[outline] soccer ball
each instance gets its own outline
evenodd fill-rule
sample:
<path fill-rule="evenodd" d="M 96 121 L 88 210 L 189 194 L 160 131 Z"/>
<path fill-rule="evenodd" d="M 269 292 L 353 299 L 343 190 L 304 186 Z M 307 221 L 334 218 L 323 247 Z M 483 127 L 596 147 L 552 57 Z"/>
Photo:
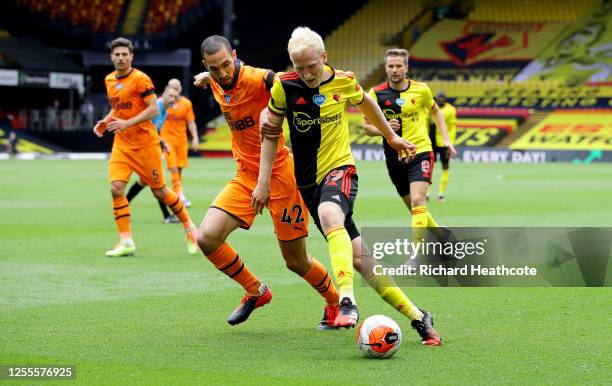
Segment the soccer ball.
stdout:
<path fill-rule="evenodd" d="M 383 315 L 374 315 L 364 320 L 359 326 L 357 330 L 356 339 L 357 346 L 364 355 L 369 358 L 389 358 L 400 348 L 402 341 L 402 333 L 398 324 L 392 319 Z"/>

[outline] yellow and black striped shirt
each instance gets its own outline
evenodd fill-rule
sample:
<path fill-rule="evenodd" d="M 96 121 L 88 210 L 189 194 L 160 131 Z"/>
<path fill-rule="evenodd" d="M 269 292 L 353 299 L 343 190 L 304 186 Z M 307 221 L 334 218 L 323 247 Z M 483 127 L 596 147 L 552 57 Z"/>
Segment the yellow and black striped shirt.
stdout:
<path fill-rule="evenodd" d="M 387 120 L 396 119 L 400 122 L 400 129 L 398 135 L 411 142 L 417 147 L 417 153 L 428 152 L 432 150 L 432 145 L 429 137 L 428 118 L 431 113 L 431 109 L 434 104 L 433 96 L 428 86 L 424 83 L 412 80 L 408 80 L 408 85 L 406 89 L 402 90 L 394 90 L 387 81 L 371 89 L 369 93 L 381 108 Z M 397 151 L 390 147 L 383 138 L 383 144 L 386 157 L 397 157 Z"/>
<path fill-rule="evenodd" d="M 331 170 L 340 166 L 355 164 L 351 151 L 349 133 L 347 106 L 349 102 L 356 105 L 363 101 L 364 92 L 357 82 L 353 73 L 336 70 L 326 65 L 326 69 L 333 74 L 317 88 L 310 88 L 301 80 L 295 70 L 278 76 L 271 90 L 271 98 L 268 105 L 269 109 L 279 114 L 286 115 L 289 125 L 291 142 L 294 155 L 296 180 L 299 187 L 308 187 L 319 183 Z"/>

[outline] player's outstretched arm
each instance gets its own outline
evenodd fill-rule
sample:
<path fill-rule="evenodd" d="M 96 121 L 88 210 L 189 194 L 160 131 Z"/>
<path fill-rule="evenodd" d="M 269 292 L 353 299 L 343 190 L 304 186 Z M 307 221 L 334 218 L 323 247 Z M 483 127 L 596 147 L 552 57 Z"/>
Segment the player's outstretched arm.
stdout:
<path fill-rule="evenodd" d="M 449 156 L 452 160 L 455 158 L 457 154 L 456 150 L 453 145 L 450 141 L 447 128 L 446 123 L 444 119 L 443 114 L 438 105 L 435 101 L 431 109 L 431 113 L 436 125 L 440 130 L 443 136 L 444 146 L 448 148 Z"/>
<path fill-rule="evenodd" d="M 260 139 L 263 143 L 263 138 L 276 139 L 280 138 L 283 132 L 282 127 L 284 116 L 274 112 L 265 107 L 260 114 Z"/>
<path fill-rule="evenodd" d="M 208 72 L 202 72 L 194 76 L 194 83 L 193 81 L 194 86 L 204 88 L 202 89 L 207 89 L 208 85 L 209 83 L 210 85 L 210 73 Z"/>
<path fill-rule="evenodd" d="M 369 94 L 364 94 L 364 99 L 357 107 L 365 116 L 368 121 L 372 123 L 375 127 L 387 141 L 389 145 L 395 149 L 398 153 L 398 158 L 410 158 L 416 151 L 416 146 L 413 144 L 398 136 L 386 120 L 380 108 Z"/>
<path fill-rule="evenodd" d="M 264 137 L 261 147 L 260 160 L 260 164 L 258 182 L 252 194 L 252 205 L 256 214 L 260 214 L 263 212 L 263 208 L 268 206 L 270 195 L 270 181 L 272 168 L 277 151 L 280 138 L 268 138 Z"/>
<path fill-rule="evenodd" d="M 267 112 L 267 109 L 263 109 L 260 115 L 260 134 L 262 143 L 260 157 L 260 164 L 258 182 L 252 194 L 252 205 L 256 214 L 261 214 L 264 207 L 268 206 L 270 195 L 270 181 L 273 163 L 277 152 L 280 136 L 275 134 L 279 126 L 282 134 L 282 124 L 283 116 Z M 266 131 L 270 131 L 271 135 L 264 134 Z M 265 124 L 266 129 L 262 128 Z"/>
<path fill-rule="evenodd" d="M 125 130 L 130 127 L 138 124 L 144 121 L 151 120 L 159 114 L 159 109 L 156 98 L 153 93 L 153 97 L 151 97 L 144 100 L 147 105 L 145 109 L 135 116 L 129 119 L 125 120 L 113 117 L 113 121 L 108 124 L 107 127 L 108 131 L 113 132 L 120 132 Z"/>

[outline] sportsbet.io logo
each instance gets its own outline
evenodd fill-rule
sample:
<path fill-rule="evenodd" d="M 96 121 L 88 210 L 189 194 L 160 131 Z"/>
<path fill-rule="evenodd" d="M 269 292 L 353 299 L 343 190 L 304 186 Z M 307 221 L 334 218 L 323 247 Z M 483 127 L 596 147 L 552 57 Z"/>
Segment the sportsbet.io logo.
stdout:
<path fill-rule="evenodd" d="M 342 122 L 342 112 L 332 116 L 327 116 L 312 118 L 309 114 L 302 112 L 293 112 L 293 125 L 298 132 L 304 133 L 309 131 L 313 125 L 321 125 L 329 123 L 334 123 L 337 125 Z"/>
<path fill-rule="evenodd" d="M 394 119 L 398 119 L 402 118 L 411 119 L 411 117 L 413 121 L 417 118 L 418 114 L 418 112 L 403 112 L 397 113 L 393 110 L 388 108 L 382 110 L 387 120 Z"/>

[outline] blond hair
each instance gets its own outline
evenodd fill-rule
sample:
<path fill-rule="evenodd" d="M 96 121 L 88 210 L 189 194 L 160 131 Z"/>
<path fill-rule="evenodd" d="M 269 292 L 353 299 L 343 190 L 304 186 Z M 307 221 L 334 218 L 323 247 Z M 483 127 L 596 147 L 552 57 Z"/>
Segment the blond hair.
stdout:
<path fill-rule="evenodd" d="M 297 27 L 293 31 L 288 43 L 288 52 L 290 57 L 301 54 L 309 49 L 313 49 L 319 53 L 323 53 L 325 49 L 322 37 L 317 33 L 307 27 Z"/>
<path fill-rule="evenodd" d="M 406 49 L 396 48 L 392 48 L 394 49 L 390 49 L 385 53 L 384 60 L 384 61 L 386 65 L 387 58 L 391 56 L 395 57 L 399 56 L 404 58 L 406 66 L 409 62 L 409 53 Z"/>

